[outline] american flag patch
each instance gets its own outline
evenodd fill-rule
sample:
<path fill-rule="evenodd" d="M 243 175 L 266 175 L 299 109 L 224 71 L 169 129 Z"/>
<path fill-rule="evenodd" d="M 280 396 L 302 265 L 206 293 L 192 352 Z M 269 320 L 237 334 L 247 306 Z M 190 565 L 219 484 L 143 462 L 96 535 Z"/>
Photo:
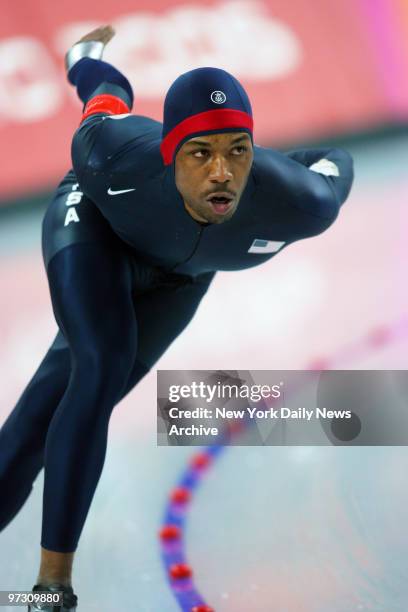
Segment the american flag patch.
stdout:
<path fill-rule="evenodd" d="M 280 250 L 285 243 L 284 241 L 272 241 L 260 239 L 255 239 L 252 244 L 247 253 L 261 254 L 274 253 Z"/>

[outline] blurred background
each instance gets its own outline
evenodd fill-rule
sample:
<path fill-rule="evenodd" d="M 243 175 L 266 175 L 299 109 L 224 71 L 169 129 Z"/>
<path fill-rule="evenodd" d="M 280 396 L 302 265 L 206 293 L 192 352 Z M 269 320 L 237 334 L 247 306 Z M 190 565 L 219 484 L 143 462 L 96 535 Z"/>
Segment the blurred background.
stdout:
<path fill-rule="evenodd" d="M 163 369 L 301 369 L 315 364 L 336 369 L 406 369 L 408 345 L 408 291 L 405 279 L 408 177 L 408 0 L 189 0 L 112 0 L 60 3 L 49 0 L 0 1 L 0 390 L 0 423 L 6 418 L 43 356 L 56 331 L 41 256 L 41 220 L 51 194 L 70 165 L 70 141 L 81 115 L 81 105 L 65 78 L 63 59 L 66 50 L 82 35 L 100 24 L 111 23 L 118 32 L 104 56 L 126 74 L 135 89 L 134 112 L 161 119 L 163 98 L 169 85 L 182 72 L 198 66 L 217 66 L 232 72 L 246 87 L 253 105 L 256 143 L 281 149 L 331 145 L 345 147 L 355 159 L 355 185 L 335 224 L 321 236 L 299 242 L 262 267 L 231 273 L 219 273 L 192 323 L 156 366 Z M 408 500 L 406 482 L 407 450 L 402 448 L 229 449 L 199 492 L 190 519 L 188 551 L 200 589 L 217 612 L 311 612 L 361 610 L 406 611 L 408 575 L 403 562 L 408 536 L 403 510 Z M 78 550 L 75 583 L 85 610 L 117 610 L 117 603 L 140 611 L 177 610 L 160 565 L 155 536 L 165 499 L 190 453 L 188 448 L 156 448 L 156 377 L 152 371 L 112 415 L 107 461 Z M 23 511 L 0 536 L 1 589 L 31 588 L 35 577 L 41 521 L 42 475 Z"/>

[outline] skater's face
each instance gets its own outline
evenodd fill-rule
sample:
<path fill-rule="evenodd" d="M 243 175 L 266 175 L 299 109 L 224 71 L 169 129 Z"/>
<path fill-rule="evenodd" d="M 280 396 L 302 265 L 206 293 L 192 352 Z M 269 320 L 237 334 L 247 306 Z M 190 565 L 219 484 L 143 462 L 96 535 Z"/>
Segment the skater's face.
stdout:
<path fill-rule="evenodd" d="M 183 198 L 186 209 L 193 218 L 200 222 L 221 223 L 230 219 L 236 211 L 240 198 L 247 182 L 253 159 L 253 149 L 250 137 L 246 132 L 215 134 L 194 137 L 183 144 L 176 156 L 175 163 L 175 175 L 176 185 Z"/>

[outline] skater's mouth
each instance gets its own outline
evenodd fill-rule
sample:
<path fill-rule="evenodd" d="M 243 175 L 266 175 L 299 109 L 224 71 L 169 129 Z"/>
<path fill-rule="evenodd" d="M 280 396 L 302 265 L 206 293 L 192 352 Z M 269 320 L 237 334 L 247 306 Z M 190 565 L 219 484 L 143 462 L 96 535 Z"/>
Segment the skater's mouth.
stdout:
<path fill-rule="evenodd" d="M 217 214 L 225 214 L 230 209 L 236 195 L 229 192 L 216 192 L 207 196 L 206 200 Z"/>

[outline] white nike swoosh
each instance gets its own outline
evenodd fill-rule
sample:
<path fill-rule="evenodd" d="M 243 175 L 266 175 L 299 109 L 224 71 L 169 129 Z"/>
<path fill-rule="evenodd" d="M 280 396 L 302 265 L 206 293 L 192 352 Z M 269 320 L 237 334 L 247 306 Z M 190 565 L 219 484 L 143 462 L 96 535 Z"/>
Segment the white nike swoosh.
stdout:
<path fill-rule="evenodd" d="M 125 193 L 133 191 L 137 190 L 135 188 L 120 190 L 112 190 L 110 187 L 107 192 L 110 195 L 116 195 Z"/>

